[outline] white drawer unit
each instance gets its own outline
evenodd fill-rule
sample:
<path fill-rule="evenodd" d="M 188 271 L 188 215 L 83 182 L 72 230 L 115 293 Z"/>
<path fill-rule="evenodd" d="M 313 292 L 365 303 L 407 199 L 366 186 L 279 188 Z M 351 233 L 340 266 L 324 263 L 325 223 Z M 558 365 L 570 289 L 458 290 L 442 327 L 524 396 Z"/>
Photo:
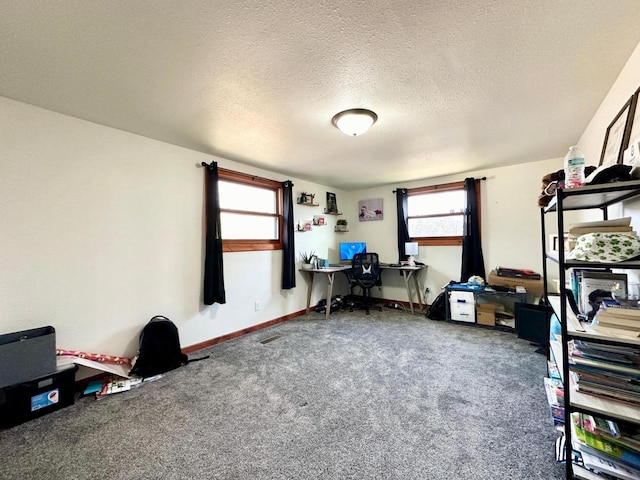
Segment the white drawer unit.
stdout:
<path fill-rule="evenodd" d="M 451 320 L 475 323 L 475 302 L 474 293 L 471 291 L 451 291 L 449 296 L 450 308 L 450 316 Z"/>
<path fill-rule="evenodd" d="M 450 310 L 451 320 L 475 323 L 475 304 L 471 303 L 460 303 L 452 301 L 450 305 Z"/>

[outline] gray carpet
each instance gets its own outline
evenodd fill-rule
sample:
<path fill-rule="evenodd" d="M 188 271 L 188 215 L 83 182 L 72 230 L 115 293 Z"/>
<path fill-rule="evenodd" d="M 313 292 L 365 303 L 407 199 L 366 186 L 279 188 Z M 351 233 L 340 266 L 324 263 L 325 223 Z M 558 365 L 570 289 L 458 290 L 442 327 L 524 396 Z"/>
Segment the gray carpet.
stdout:
<path fill-rule="evenodd" d="M 564 479 L 564 468 L 553 461 L 554 434 L 543 387 L 546 360 L 530 344 L 511 333 L 428 320 L 421 316 L 386 310 L 366 316 L 363 312 L 333 314 L 329 320 L 315 313 L 206 349 L 212 358 L 187 365 L 137 389 L 100 400 L 82 398 L 72 406 L 0 433 L 1 479 L 247 479 Z M 274 335 L 281 337 L 265 344 L 258 341 Z"/>

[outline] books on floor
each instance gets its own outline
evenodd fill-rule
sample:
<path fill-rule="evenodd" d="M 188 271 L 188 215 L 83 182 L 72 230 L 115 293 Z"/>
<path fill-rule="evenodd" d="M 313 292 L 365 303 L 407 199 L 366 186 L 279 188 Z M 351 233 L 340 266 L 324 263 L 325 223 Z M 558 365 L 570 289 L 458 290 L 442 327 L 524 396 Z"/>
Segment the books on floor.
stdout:
<path fill-rule="evenodd" d="M 112 394 L 124 392 L 128 391 L 135 387 L 139 386 L 140 384 L 156 380 L 162 377 L 162 375 L 158 375 L 146 378 L 135 377 L 129 378 L 120 377 L 115 375 L 110 375 L 101 380 L 97 380 L 101 383 L 100 389 L 96 389 L 94 381 L 93 384 L 92 389 L 95 394 L 97 400 L 101 399 Z"/>

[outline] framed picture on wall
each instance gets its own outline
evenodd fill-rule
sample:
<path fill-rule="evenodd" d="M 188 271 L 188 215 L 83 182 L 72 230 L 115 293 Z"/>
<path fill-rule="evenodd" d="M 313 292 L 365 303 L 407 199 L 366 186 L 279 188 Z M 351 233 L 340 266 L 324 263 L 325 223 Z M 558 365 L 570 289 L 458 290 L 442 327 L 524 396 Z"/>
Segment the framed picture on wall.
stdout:
<path fill-rule="evenodd" d="M 330 192 L 326 192 L 326 198 L 327 202 L 326 213 L 335 213 L 335 214 L 339 213 L 337 205 L 336 194 Z"/>
<path fill-rule="evenodd" d="M 638 110 L 638 102 L 640 95 L 640 88 L 634 93 L 635 103 L 635 110 L 633 115 L 630 121 L 631 126 L 629 130 L 629 141 L 632 142 L 640 140 L 640 113 Z"/>
<path fill-rule="evenodd" d="M 552 234 L 549 236 L 550 250 L 553 252 L 559 252 L 559 236 L 556 234 Z M 570 250 L 570 246 L 569 235 L 570 234 L 566 233 L 564 234 L 563 243 L 564 250 L 567 254 Z"/>
<path fill-rule="evenodd" d="M 383 200 L 382 198 L 377 198 L 379 199 L 374 199 L 359 201 L 359 221 L 372 221 L 383 220 L 383 215 L 382 204 Z"/>
<path fill-rule="evenodd" d="M 608 166 L 622 163 L 623 151 L 627 148 L 631 131 L 631 126 L 635 111 L 636 105 L 636 97 L 635 93 L 626 103 L 610 124 L 606 132 L 600 160 L 599 166 Z"/>

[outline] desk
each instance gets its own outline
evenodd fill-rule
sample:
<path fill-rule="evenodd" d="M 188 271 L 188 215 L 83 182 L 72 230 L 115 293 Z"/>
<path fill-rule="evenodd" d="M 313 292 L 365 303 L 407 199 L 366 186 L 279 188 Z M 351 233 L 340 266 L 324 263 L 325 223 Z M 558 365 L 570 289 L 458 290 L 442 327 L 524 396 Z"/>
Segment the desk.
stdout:
<path fill-rule="evenodd" d="M 421 270 L 426 269 L 427 265 L 418 265 L 414 266 L 404 265 L 398 266 L 382 265 L 380 267 L 382 271 L 399 271 L 402 273 L 408 297 L 411 313 L 414 314 L 413 297 L 411 284 L 411 280 L 413 277 L 413 282 L 417 296 L 418 303 L 421 309 L 426 308 L 426 301 L 424 297 L 424 290 L 420 278 L 420 274 Z"/>
<path fill-rule="evenodd" d="M 422 309 L 426 304 L 424 297 L 424 290 L 420 278 L 420 272 L 428 267 L 422 265 L 418 266 L 414 266 L 404 265 L 398 266 L 380 265 L 381 271 L 398 271 L 402 273 L 412 314 L 414 313 L 413 298 L 411 279 L 413 279 L 413 283 L 417 297 L 418 303 Z M 326 318 L 329 319 L 332 294 L 335 277 L 335 273 L 340 272 L 345 273 L 352 269 L 350 265 L 335 267 L 327 267 L 312 269 L 299 269 L 299 271 L 308 274 L 310 278 L 307 295 L 306 313 L 310 313 L 310 305 L 314 279 L 317 274 L 321 274 L 326 275 L 327 279 L 326 314 Z"/>
<path fill-rule="evenodd" d="M 310 281 L 308 285 L 306 313 L 310 313 L 310 303 L 314 279 L 317 274 L 323 274 L 327 276 L 327 286 L 326 309 L 326 319 L 328 319 L 330 314 L 332 293 L 335 276 L 335 273 L 340 272 L 345 272 L 351 270 L 350 264 L 345 266 L 335 267 L 327 267 L 312 269 L 300 269 L 299 271 L 310 275 Z"/>

